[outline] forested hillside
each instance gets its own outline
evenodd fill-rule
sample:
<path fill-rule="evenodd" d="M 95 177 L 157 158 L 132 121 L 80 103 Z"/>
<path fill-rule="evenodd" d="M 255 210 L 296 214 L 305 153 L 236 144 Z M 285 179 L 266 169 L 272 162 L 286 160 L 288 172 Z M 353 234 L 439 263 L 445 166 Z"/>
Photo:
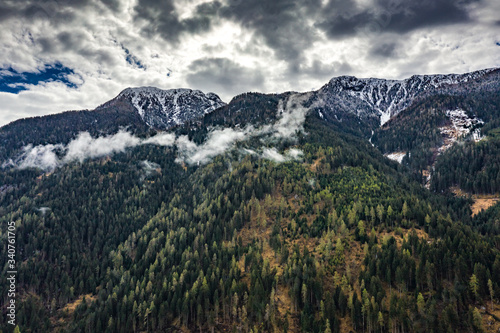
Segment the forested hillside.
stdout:
<path fill-rule="evenodd" d="M 37 117 L 18 120 L 7 125 L 1 128 L 0 133 L 0 160 L 4 160 L 11 157 L 24 146 L 30 144 L 34 145 L 67 143 L 72 139 L 80 132 L 85 131 L 90 133 L 95 136 L 111 133 L 116 133 L 120 128 L 127 127 L 130 131 L 137 132 L 144 132 L 147 128 L 130 104 L 117 101 L 117 103 L 111 105 L 107 105 L 92 111 L 87 110 L 79 111 L 72 111 L 41 117 Z"/>
<path fill-rule="evenodd" d="M 400 166 L 388 160 L 365 140 L 342 131 L 337 124 L 326 122 L 314 112 L 309 114 L 296 140 L 267 141 L 258 137 L 237 143 L 236 147 L 206 164 L 187 165 L 176 161 L 177 148 L 142 145 L 111 157 L 70 163 L 45 174 L 33 169 L 3 171 L 0 200 L 1 224 L 16 221 L 20 300 L 18 322 L 22 332 L 151 332 L 174 331 L 313 332 L 383 331 L 406 332 L 484 331 L 497 328 L 499 312 L 500 240 L 497 213 L 479 215 L 471 219 L 468 199 L 439 196 L 425 189 Z M 206 125 L 224 120 L 238 125 L 238 114 L 224 108 L 200 124 L 192 123 L 176 130 L 202 143 L 207 137 Z M 300 149 L 303 155 L 294 159 L 272 161 L 254 153 L 263 144 L 275 147 L 282 154 L 291 149 Z M 270 109 L 255 114 L 255 125 L 267 111 L 276 110 L 277 97 L 254 96 Z M 5 267 L 6 256 L 2 247 L 1 267 Z M 2 280 L 0 294 L 8 287 Z"/>
<path fill-rule="evenodd" d="M 477 194 L 490 193 L 500 193 L 500 142 L 498 138 L 493 137 L 489 137 L 479 143 L 469 142 L 463 145 L 456 145 L 440 158 L 437 160 L 436 169 L 432 179 L 432 189 L 438 191 L 444 191 L 453 186 L 457 186 L 461 189 L 469 193 Z"/>
<path fill-rule="evenodd" d="M 475 92 L 465 95 L 440 95 L 429 97 L 415 103 L 375 132 L 371 140 L 383 153 L 401 152 L 406 155 L 402 162 L 417 176 L 417 180 L 423 183 L 427 182 L 426 175 L 433 174 L 433 189 L 442 190 L 458 183 L 459 174 L 449 175 L 453 168 L 468 168 L 467 172 L 472 173 L 469 178 L 469 182 L 473 181 L 472 177 L 485 177 L 475 174 L 482 168 L 495 168 L 495 144 L 491 142 L 475 145 L 472 134 L 477 130 L 481 137 L 496 138 L 495 131 L 500 125 L 500 96 L 497 91 Z M 464 132 L 456 131 L 456 124 L 448 113 L 454 110 L 463 110 L 472 123 L 469 127 L 458 128 Z M 476 159 L 474 154 L 466 153 L 461 145 L 465 141 L 466 150 L 482 150 L 480 160 Z M 463 189 L 472 193 L 493 191 L 491 187 L 482 191 L 472 190 L 472 184 Z M 490 169 L 488 179 L 496 182 L 496 176 Z M 473 170 L 465 165 L 474 164 Z M 436 175 L 441 171 L 447 175 Z M 460 143 L 453 147 L 454 142 Z M 437 171 L 433 172 L 434 164 Z M 467 180 L 461 180 L 462 185 Z"/>

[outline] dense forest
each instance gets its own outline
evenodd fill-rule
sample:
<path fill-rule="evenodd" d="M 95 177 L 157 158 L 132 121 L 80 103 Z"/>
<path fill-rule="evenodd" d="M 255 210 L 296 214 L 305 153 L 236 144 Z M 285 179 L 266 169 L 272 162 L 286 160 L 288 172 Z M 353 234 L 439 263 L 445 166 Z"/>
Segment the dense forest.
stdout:
<path fill-rule="evenodd" d="M 406 154 L 402 161 L 413 173 L 417 181 L 424 183 L 428 181 L 424 172 L 433 173 L 432 187 L 434 190 L 441 191 L 458 184 L 466 186 L 463 190 L 473 193 L 493 193 L 498 191 L 497 174 L 493 175 L 494 169 L 498 171 L 495 141 L 475 145 L 471 140 L 470 135 L 459 140 L 466 146 L 456 145 L 451 149 L 444 152 L 440 150 L 445 144 L 446 138 L 440 129 L 445 126 L 452 126 L 450 119 L 446 116 L 446 111 L 459 109 L 465 111 L 470 117 L 479 119 L 482 123 L 478 127 L 481 131 L 481 135 L 493 139 L 497 137 L 496 131 L 500 126 L 500 95 L 496 92 L 472 91 L 467 94 L 441 94 L 423 98 L 412 105 L 379 129 L 374 132 L 371 142 L 384 153 L 401 152 Z M 486 167 L 490 170 L 479 170 Z M 471 132 L 477 128 L 470 128 Z M 480 155 L 480 160 L 475 159 Z M 433 172 L 434 166 L 437 171 Z"/>
<path fill-rule="evenodd" d="M 500 139 L 493 137 L 489 137 L 479 143 L 469 142 L 462 145 L 457 145 L 453 147 L 437 160 L 432 180 L 432 189 L 438 191 L 444 191 L 453 186 L 457 186 L 461 189 L 469 193 L 477 194 L 492 193 L 492 194 L 500 192 Z"/>
<path fill-rule="evenodd" d="M 99 107 L 95 110 L 69 111 L 57 114 L 47 116 L 22 119 L 13 122 L 3 127 L 0 132 L 0 160 L 4 161 L 6 158 L 11 157 L 14 152 L 29 144 L 36 146 L 42 144 L 66 144 L 80 132 L 85 131 L 90 133 L 95 136 L 104 134 L 115 133 L 122 128 L 126 127 L 130 132 L 144 132 L 148 129 L 140 117 L 130 105 L 121 100 L 117 100 L 112 103 L 107 103 Z"/>
<path fill-rule="evenodd" d="M 0 175 L 0 225 L 16 222 L 19 290 L 17 319 L 21 332 L 162 332 L 166 331 L 301 332 L 483 332 L 499 325 L 500 265 L 500 213 L 497 208 L 471 218 L 470 199 L 444 196 L 426 190 L 405 167 L 388 160 L 365 139 L 352 135 L 352 130 L 342 131 L 337 124 L 325 122 L 315 113 L 310 113 L 296 141 L 273 142 L 280 152 L 290 148 L 302 149 L 302 158 L 279 163 L 241 152 L 267 143 L 258 138 L 238 143 L 237 147 L 203 165 L 188 166 L 175 162 L 176 148 L 142 145 L 111 157 L 68 164 L 47 174 L 35 169 L 3 171 Z M 204 120 L 175 130 L 201 143 L 206 137 L 206 127 L 223 121 L 238 124 L 240 115 L 227 107 Z M 250 95 L 261 107 L 254 120 L 261 123 L 265 114 L 276 109 L 276 96 Z M 470 154 L 493 154 L 496 141 L 488 141 L 489 147 L 470 148 Z M 2 244 L 0 266 L 6 272 L 6 249 Z M 1 280 L 0 294 L 5 295 L 8 285 Z M 0 329 L 8 333 L 13 330 L 2 322 Z M 5 314 L 6 303 L 3 297 L 0 306 Z M 5 245 L 6 234 L 3 229 L 0 237 Z"/>

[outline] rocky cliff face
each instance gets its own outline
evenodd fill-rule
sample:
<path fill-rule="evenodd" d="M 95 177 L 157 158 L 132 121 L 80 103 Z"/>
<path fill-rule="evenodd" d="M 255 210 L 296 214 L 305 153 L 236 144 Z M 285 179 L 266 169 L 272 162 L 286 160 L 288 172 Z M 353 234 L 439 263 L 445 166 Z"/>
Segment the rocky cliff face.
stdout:
<path fill-rule="evenodd" d="M 198 90 L 184 89 L 179 89 L 163 90 L 152 87 L 142 87 L 138 88 L 128 88 L 121 92 L 116 99 L 126 99 L 132 104 L 145 123 L 150 127 L 158 129 L 167 129 L 184 123 L 187 121 L 201 117 L 210 112 L 226 104 L 214 93 L 204 93 Z"/>
<path fill-rule="evenodd" d="M 380 119 L 380 125 L 384 124 L 411 104 L 415 99 L 430 93 L 438 93 L 445 90 L 463 89 L 462 84 L 473 82 L 499 69 L 488 69 L 465 74 L 433 75 L 416 75 L 404 80 L 388 80 L 372 78 L 362 79 L 350 76 L 335 77 L 317 92 L 317 99 L 323 103 L 324 107 L 334 113 L 345 112 L 353 113 L 362 119 L 375 117 Z"/>

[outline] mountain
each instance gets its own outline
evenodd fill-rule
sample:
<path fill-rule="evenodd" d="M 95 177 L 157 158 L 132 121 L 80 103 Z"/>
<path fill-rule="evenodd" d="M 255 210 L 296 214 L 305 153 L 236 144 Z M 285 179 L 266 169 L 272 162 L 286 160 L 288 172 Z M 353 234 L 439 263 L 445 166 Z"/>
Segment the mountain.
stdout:
<path fill-rule="evenodd" d="M 226 104 L 214 93 L 204 93 L 198 90 L 184 89 L 179 89 L 163 90 L 152 87 L 140 87 L 138 88 L 128 88 L 124 90 L 114 99 L 102 107 L 108 107 L 125 100 L 131 103 L 142 119 L 149 127 L 157 129 L 164 130 L 183 124 L 188 121 L 199 118 L 208 113 Z"/>
<path fill-rule="evenodd" d="M 454 155 L 467 156 L 456 151 L 464 148 L 463 143 L 468 142 L 488 145 L 497 137 L 493 134 L 500 126 L 500 69 L 486 70 L 486 75 L 473 77 L 465 83 L 444 86 L 435 93 L 427 93 L 416 99 L 411 105 L 391 119 L 381 127 L 375 129 L 370 141 L 386 155 L 398 157 L 400 161 L 411 169 L 427 186 L 431 186 L 430 180 L 434 175 L 441 174 L 435 178 L 448 179 L 468 178 L 471 183 L 475 175 L 450 175 L 449 171 L 454 169 L 449 167 L 442 169 L 443 164 L 438 164 L 439 170 L 433 170 L 438 158 L 447 158 L 448 151 L 455 143 L 459 143 L 454 150 Z M 464 166 L 474 162 L 465 158 L 458 160 L 454 158 L 452 163 Z M 452 181 L 440 182 L 439 191 L 444 190 L 443 185 L 451 186 L 456 183 Z M 496 182 L 497 175 L 491 173 L 487 178 L 481 177 L 483 183 L 488 179 Z M 474 170 L 485 168 L 485 164 L 479 164 L 467 169 Z M 485 191 L 492 194 L 500 189 L 498 185 Z M 496 156 L 491 156 L 488 160 L 494 160 Z M 485 190 L 487 186 L 483 185 L 479 187 Z"/>
<path fill-rule="evenodd" d="M 332 79 L 315 94 L 320 105 L 327 110 L 326 113 L 336 116 L 340 113 L 351 113 L 362 119 L 379 119 L 379 125 L 383 125 L 420 98 L 452 91 L 463 91 L 463 85 L 472 84 L 479 82 L 493 72 L 499 73 L 499 69 L 487 69 L 465 74 L 433 75 L 416 75 L 404 80 L 390 80 L 371 78 L 362 80 L 352 76 L 337 77 Z"/>
<path fill-rule="evenodd" d="M 77 111 L 15 122 L 0 129 L 3 155 L 22 154 L 57 162 L 51 170 L 15 166 L 0 169 L 0 224 L 15 233 L 15 254 L 5 245 L 0 248 L 0 267 L 3 277 L 16 266 L 16 321 L 22 332 L 336 332 L 497 332 L 499 328 L 500 262 L 500 205 L 473 216 L 473 198 L 451 195 L 442 190 L 456 183 L 475 193 L 500 187 L 500 102 L 498 70 L 465 77 L 417 77 L 397 83 L 375 79 L 336 78 L 316 92 L 275 94 L 243 93 L 224 105 L 216 96 L 188 90 L 162 91 L 151 88 L 131 88 L 92 111 Z M 438 156 L 435 192 L 425 188 L 416 174 L 443 141 L 442 126 L 480 130 L 483 141 L 456 144 Z M 382 154 L 408 148 L 401 165 Z M 9 297 L 0 297 L 0 315 L 9 316 Z M 0 279 L 0 295 L 8 295 L 11 287 L 9 280 Z M 0 233 L 0 244 L 8 244 L 12 236 L 3 228 Z M 380 127 L 382 113 L 399 112 Z M 13 328 L 2 320 L 0 330 L 10 332 Z"/>
<path fill-rule="evenodd" d="M 0 129 L 0 157 L 4 158 L 17 149 L 28 144 L 66 143 L 82 131 L 87 131 L 95 136 L 115 133 L 120 128 L 127 127 L 132 131 L 142 132 L 148 129 L 166 130 L 203 117 L 203 116 L 227 105 L 215 94 L 188 89 L 179 89 L 163 90 L 151 87 L 126 88 L 118 96 L 93 110 L 73 111 L 46 116 L 18 120 Z M 317 91 L 312 92 L 308 107 L 317 110 L 325 120 L 332 122 L 343 122 L 342 127 L 352 130 L 360 135 L 371 136 L 370 132 L 385 124 L 413 104 L 427 97 L 441 94 L 456 95 L 464 95 L 472 91 L 497 91 L 500 69 L 487 69 L 465 74 L 433 75 L 416 75 L 404 80 L 364 79 L 349 76 L 335 77 Z M 243 94 L 234 98 L 228 110 L 247 107 L 253 102 L 243 102 L 253 94 Z M 256 115 L 250 112 L 243 122 L 247 122 Z M 289 93 L 275 96 L 284 96 Z"/>
<path fill-rule="evenodd" d="M 126 128 L 133 133 L 144 133 L 151 129 L 158 130 L 166 130 L 192 120 L 197 119 L 217 108 L 225 105 L 218 96 L 212 93 L 205 94 L 199 90 L 181 89 L 164 90 L 148 87 L 129 88 L 122 91 L 117 97 L 93 110 L 71 111 L 45 116 L 17 120 L 0 128 L 0 159 L 4 160 L 16 154 L 21 148 L 30 144 L 34 146 L 42 144 L 65 144 L 76 137 L 79 133 L 84 131 L 88 132 L 93 136 L 102 136 L 116 133 L 122 128 Z"/>

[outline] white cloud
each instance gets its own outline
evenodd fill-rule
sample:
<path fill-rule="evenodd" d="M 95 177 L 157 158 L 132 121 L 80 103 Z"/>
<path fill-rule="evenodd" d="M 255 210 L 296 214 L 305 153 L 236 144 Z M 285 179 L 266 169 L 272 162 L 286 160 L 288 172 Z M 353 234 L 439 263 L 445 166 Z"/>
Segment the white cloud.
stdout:
<path fill-rule="evenodd" d="M 32 147 L 31 145 L 25 147 L 20 164 L 18 165 L 20 169 L 31 168 L 40 168 L 46 170 L 50 170 L 56 168 L 59 164 L 59 159 L 56 153 L 62 150 L 63 146 L 61 145 L 49 145 Z"/>
<path fill-rule="evenodd" d="M 303 156 L 303 151 L 299 149 L 293 148 L 291 149 L 289 149 L 286 153 L 287 156 L 293 159 L 297 160 L 302 158 Z"/>
<path fill-rule="evenodd" d="M 279 153 L 277 149 L 275 148 L 264 148 L 261 155 L 262 158 L 273 161 L 277 163 L 281 163 L 294 160 L 298 160 L 302 158 L 303 154 L 301 150 L 294 148 L 288 150 L 284 152 L 284 154 Z"/>
<path fill-rule="evenodd" d="M 1 167 L 6 167 L 13 166 L 21 169 L 32 168 L 38 168 L 44 170 L 52 170 L 65 164 L 77 161 L 82 162 L 88 159 L 92 159 L 111 155 L 116 153 L 123 152 L 127 149 L 141 145 L 152 144 L 163 146 L 173 146 L 175 139 L 175 135 L 168 133 L 160 133 L 147 139 L 141 139 L 124 130 L 109 136 L 94 138 L 87 132 L 81 132 L 76 138 L 69 142 L 66 146 L 62 144 L 52 145 L 41 145 L 33 147 L 32 145 L 25 146 L 20 156 L 14 161 L 11 159 L 3 163 Z"/>
<path fill-rule="evenodd" d="M 142 144 L 151 144 L 163 146 L 170 146 L 174 145 L 175 141 L 175 135 L 171 133 L 158 133 L 158 134 L 149 138 L 144 140 Z"/>
<path fill-rule="evenodd" d="M 76 161 L 81 162 L 87 160 L 115 154 L 140 145 L 151 144 L 163 146 L 176 146 L 178 155 L 176 161 L 180 163 L 186 163 L 191 165 L 207 163 L 216 156 L 220 155 L 231 149 L 239 142 L 260 136 L 266 142 L 271 143 L 277 140 L 295 140 L 295 134 L 303 129 L 306 115 L 309 109 L 302 105 L 308 101 L 310 94 L 292 94 L 284 101 L 280 101 L 277 112 L 278 120 L 274 123 L 255 128 L 251 126 L 242 129 L 236 128 L 212 129 L 208 134 L 206 140 L 201 144 L 197 144 L 184 135 L 176 138 L 174 134 L 161 132 L 151 137 L 144 139 L 139 138 L 123 130 L 113 135 L 94 138 L 87 132 L 82 132 L 65 146 L 61 144 L 55 145 L 41 145 L 34 147 L 30 145 L 24 147 L 21 156 L 15 161 L 10 160 L 3 163 L 3 167 L 13 166 L 20 168 L 39 168 L 45 170 L 52 170 L 62 165 Z M 302 158 L 302 151 L 295 149 L 289 149 L 283 155 L 274 148 L 263 148 L 260 157 L 280 163 L 285 161 L 296 160 Z M 245 149 L 245 153 L 257 154 L 253 151 Z"/>
<path fill-rule="evenodd" d="M 247 130 L 235 130 L 227 127 L 226 129 L 213 131 L 208 136 L 207 140 L 202 145 L 196 145 L 185 136 L 179 137 L 176 142 L 181 156 L 180 156 L 178 160 L 184 160 L 189 164 L 193 164 L 197 163 L 202 164 L 206 163 L 214 157 L 223 153 L 233 146 L 237 142 L 243 140 L 248 137 L 249 131 Z"/>
<path fill-rule="evenodd" d="M 151 175 L 158 172 L 160 169 L 161 171 L 161 167 L 159 164 L 145 160 L 141 161 L 139 165 L 140 165 L 142 173 L 141 177 L 141 181 L 145 179 Z"/>
<path fill-rule="evenodd" d="M 301 129 L 305 121 L 306 115 L 309 108 L 302 106 L 313 95 L 310 93 L 303 94 L 292 94 L 285 102 L 280 100 L 278 113 L 282 115 L 278 122 L 273 126 L 276 132 L 274 136 L 278 138 L 286 138 L 292 136 L 297 131 Z"/>
<path fill-rule="evenodd" d="M 89 158 L 91 159 L 105 156 L 124 151 L 130 147 L 134 147 L 140 144 L 141 140 L 127 132 L 121 131 L 116 134 L 111 136 L 92 138 L 88 132 L 80 133 L 77 138 L 71 141 L 66 148 L 66 154 L 63 160 L 65 162 L 79 161 L 82 162 Z"/>
<path fill-rule="evenodd" d="M 259 90 L 264 92 L 305 91 L 318 88 L 335 75 L 349 74 L 365 77 L 405 78 L 413 74 L 464 72 L 490 67 L 500 66 L 500 57 L 496 22 L 499 4 L 492 0 L 479 2 L 470 9 L 471 22 L 437 27 L 423 27 L 404 34 L 383 33 L 354 36 L 344 40 L 330 40 L 320 30 L 313 32 L 315 37 L 303 51 L 296 72 L 291 72 L 289 60 L 283 58 L 249 27 L 231 21 L 217 20 L 211 30 L 195 35 L 183 34 L 178 45 L 171 45 L 159 36 L 141 34 L 141 28 L 148 23 L 134 20 L 134 0 L 121 0 L 119 10 L 113 12 L 99 2 L 77 9 L 65 8 L 65 2 L 53 2 L 57 6 L 44 13 L 47 19 L 14 19 L 0 21 L 0 55 L 0 68 L 5 69 L 11 67 L 20 72 L 38 72 L 44 65 L 59 62 L 78 74 L 70 78 L 72 82 L 82 84 L 76 89 L 69 89 L 63 84 L 54 82 L 33 86 L 17 95 L 0 92 L 0 126 L 22 117 L 50 114 L 67 110 L 92 109 L 117 95 L 124 88 L 132 86 L 155 86 L 166 89 L 180 87 L 210 89 L 209 81 L 199 81 L 200 87 L 190 87 L 187 81 L 197 85 L 189 66 L 197 60 L 205 58 L 220 58 L 229 59 L 241 68 L 251 69 L 264 75 L 263 83 L 238 75 L 238 85 L 234 84 L 235 80 L 227 80 L 228 84 L 218 84 L 216 93 L 227 102 L 233 95 L 249 90 Z M 367 54 L 373 44 L 392 39 L 397 44 L 402 56 L 375 60 Z M 205 1 L 197 0 L 177 7 L 181 18 L 189 18 L 195 5 Z M 145 70 L 127 63 L 122 45 L 144 64 Z M 59 12 L 71 11 L 71 19 L 65 21 L 59 17 Z M 314 29 L 314 16 L 307 21 L 307 29 Z M 363 9 L 370 1 L 358 1 Z M 284 41 L 276 40 L 277 45 Z"/>
<path fill-rule="evenodd" d="M 274 161 L 278 163 L 281 163 L 286 161 L 286 157 L 278 152 L 276 148 L 265 148 L 262 153 L 261 156 L 262 158 Z"/>

